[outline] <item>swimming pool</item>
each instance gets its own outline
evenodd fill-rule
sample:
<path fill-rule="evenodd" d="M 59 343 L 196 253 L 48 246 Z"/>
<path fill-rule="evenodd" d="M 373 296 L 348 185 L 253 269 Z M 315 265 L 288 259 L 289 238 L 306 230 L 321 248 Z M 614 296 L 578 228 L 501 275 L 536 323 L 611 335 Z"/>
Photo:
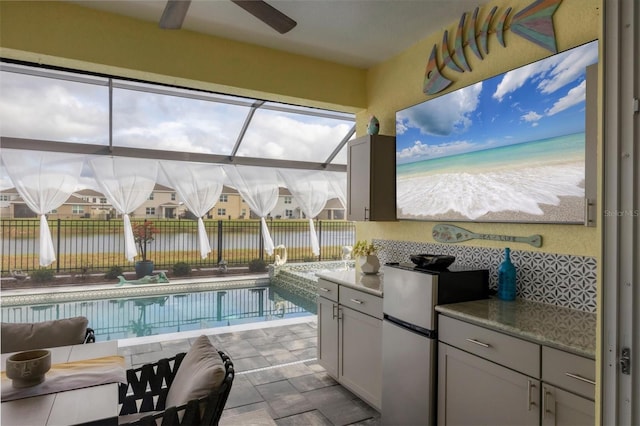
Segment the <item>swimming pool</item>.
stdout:
<path fill-rule="evenodd" d="M 258 282 L 242 289 L 228 283 L 220 284 L 221 288 L 204 290 L 196 291 L 190 286 L 191 291 L 162 294 L 162 286 L 151 286 L 137 289 L 129 288 L 130 292 L 137 293 L 143 291 L 151 294 L 145 295 L 129 295 L 125 297 L 108 297 L 114 290 L 105 289 L 98 291 L 72 292 L 65 294 L 52 293 L 40 297 L 40 303 L 35 303 L 36 298 L 28 304 L 8 305 L 3 301 L 1 311 L 2 322 L 36 322 L 85 315 L 89 320 L 89 326 L 94 329 L 97 341 L 121 339 L 179 332 L 316 315 L 316 302 L 302 297 L 287 290 Z M 84 299 L 78 299 L 82 294 Z"/>

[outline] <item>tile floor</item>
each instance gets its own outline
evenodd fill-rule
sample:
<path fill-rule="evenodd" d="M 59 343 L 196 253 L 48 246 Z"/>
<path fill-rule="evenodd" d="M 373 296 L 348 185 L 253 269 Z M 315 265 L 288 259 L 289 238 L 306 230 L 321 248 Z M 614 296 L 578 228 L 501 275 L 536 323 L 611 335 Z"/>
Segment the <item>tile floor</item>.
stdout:
<path fill-rule="evenodd" d="M 317 323 L 314 319 L 295 324 L 271 326 L 267 324 L 262 328 L 210 334 L 210 329 L 206 333 L 214 345 L 229 354 L 235 364 L 236 376 L 221 421 L 221 426 L 269 425 L 380 425 L 379 413 L 332 379 L 317 362 Z M 129 366 L 136 366 L 187 351 L 197 335 L 183 338 L 120 346 L 119 353 L 124 356 Z"/>

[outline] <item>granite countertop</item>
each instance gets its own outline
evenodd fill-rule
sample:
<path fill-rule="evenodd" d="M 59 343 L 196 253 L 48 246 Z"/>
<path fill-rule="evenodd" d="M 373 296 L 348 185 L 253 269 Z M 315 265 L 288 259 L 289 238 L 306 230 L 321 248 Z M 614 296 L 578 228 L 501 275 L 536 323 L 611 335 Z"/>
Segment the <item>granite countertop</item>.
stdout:
<path fill-rule="evenodd" d="M 320 272 L 316 273 L 317 277 L 345 286 L 349 287 L 381 297 L 383 296 L 383 275 L 382 271 L 377 274 L 363 274 L 353 269 L 348 270 L 327 272 Z"/>
<path fill-rule="evenodd" d="M 493 298 L 488 299 L 436 306 L 436 311 L 445 315 L 499 331 L 544 345 L 567 351 L 579 355 L 595 359 L 596 337 L 596 314 L 542 303 L 519 299 L 509 302 Z"/>

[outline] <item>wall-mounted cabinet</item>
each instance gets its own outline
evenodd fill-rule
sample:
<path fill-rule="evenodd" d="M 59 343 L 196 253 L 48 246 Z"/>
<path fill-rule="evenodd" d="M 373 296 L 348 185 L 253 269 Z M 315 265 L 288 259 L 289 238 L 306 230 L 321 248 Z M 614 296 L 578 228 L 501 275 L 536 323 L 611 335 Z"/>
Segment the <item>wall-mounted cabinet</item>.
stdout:
<path fill-rule="evenodd" d="M 348 177 L 347 194 L 348 201 L 347 212 L 347 219 L 354 221 L 396 221 L 396 193 L 395 170 L 395 137 L 382 135 L 368 135 L 353 140 L 348 143 L 348 158 L 347 173 Z"/>

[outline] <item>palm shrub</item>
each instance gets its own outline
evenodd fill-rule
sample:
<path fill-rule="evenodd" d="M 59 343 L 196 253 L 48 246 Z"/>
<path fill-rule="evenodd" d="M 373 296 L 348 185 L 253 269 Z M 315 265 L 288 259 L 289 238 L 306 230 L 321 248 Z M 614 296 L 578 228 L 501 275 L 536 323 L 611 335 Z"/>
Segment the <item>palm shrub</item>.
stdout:
<path fill-rule="evenodd" d="M 262 259 L 257 258 L 250 261 L 248 267 L 250 272 L 262 272 L 266 271 L 266 262 Z"/>
<path fill-rule="evenodd" d="M 30 275 L 31 279 L 35 282 L 41 283 L 46 282 L 53 281 L 55 277 L 54 272 L 54 270 L 41 268 L 42 269 L 34 270 Z"/>
<path fill-rule="evenodd" d="M 187 276 L 191 274 L 192 270 L 191 266 L 188 263 L 184 262 L 178 262 L 173 265 L 172 269 L 173 271 L 173 275 L 178 276 Z"/>

